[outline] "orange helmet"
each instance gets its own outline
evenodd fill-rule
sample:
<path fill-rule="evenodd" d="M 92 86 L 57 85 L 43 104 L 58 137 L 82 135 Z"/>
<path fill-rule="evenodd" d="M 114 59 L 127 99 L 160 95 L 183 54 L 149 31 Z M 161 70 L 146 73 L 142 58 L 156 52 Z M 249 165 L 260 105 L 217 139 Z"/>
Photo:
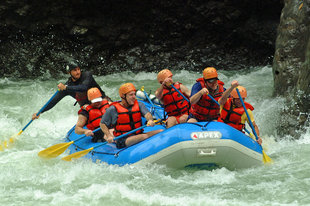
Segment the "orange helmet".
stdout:
<path fill-rule="evenodd" d="M 171 77 L 173 76 L 172 72 L 168 69 L 164 69 L 162 70 L 158 73 L 157 78 L 158 82 L 161 84 L 166 78 Z"/>
<path fill-rule="evenodd" d="M 213 67 L 208 67 L 204 69 L 203 72 L 203 78 L 205 79 L 209 79 L 218 78 L 218 75 L 216 69 Z"/>
<path fill-rule="evenodd" d="M 242 98 L 246 98 L 247 97 L 247 93 L 246 89 L 242 86 L 239 86 L 237 87 Z M 234 88 L 230 94 L 232 98 L 239 98 L 238 94 L 236 90 L 236 88 Z"/>
<path fill-rule="evenodd" d="M 119 94 L 121 98 L 122 96 L 122 95 L 126 94 L 132 91 L 136 91 L 136 90 L 135 86 L 131 83 L 126 83 L 122 85 L 121 85 L 119 89 Z"/>
<path fill-rule="evenodd" d="M 102 95 L 99 89 L 95 87 L 90 89 L 87 91 L 87 95 L 90 102 L 91 100 L 91 103 L 93 103 L 97 102 L 102 101 Z"/>

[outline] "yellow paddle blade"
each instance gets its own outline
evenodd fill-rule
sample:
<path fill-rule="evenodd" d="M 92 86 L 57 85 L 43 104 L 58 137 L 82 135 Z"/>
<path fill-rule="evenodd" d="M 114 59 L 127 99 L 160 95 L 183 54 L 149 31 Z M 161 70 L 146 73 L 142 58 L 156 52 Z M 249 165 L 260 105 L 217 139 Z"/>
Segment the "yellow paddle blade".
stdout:
<path fill-rule="evenodd" d="M 15 142 L 15 138 L 13 137 L 12 136 L 9 140 L 9 144 L 13 144 Z"/>
<path fill-rule="evenodd" d="M 39 152 L 38 155 L 39 156 L 43 158 L 48 158 L 46 159 L 54 158 L 58 156 L 64 152 L 70 145 L 74 143 L 74 141 L 70 141 L 72 142 L 65 143 L 61 143 L 54 145 Z"/>
<path fill-rule="evenodd" d="M 91 148 L 77 152 L 62 158 L 62 160 L 69 161 L 70 161 L 74 158 L 76 159 L 81 157 L 85 155 L 90 151 L 94 149 L 94 147 L 91 147 Z"/>
<path fill-rule="evenodd" d="M 263 156 L 263 161 L 265 164 L 269 164 L 273 163 L 273 160 L 263 151 L 262 150 Z"/>
<path fill-rule="evenodd" d="M 3 142 L 3 147 L 6 148 L 8 148 L 8 144 L 6 140 Z"/>

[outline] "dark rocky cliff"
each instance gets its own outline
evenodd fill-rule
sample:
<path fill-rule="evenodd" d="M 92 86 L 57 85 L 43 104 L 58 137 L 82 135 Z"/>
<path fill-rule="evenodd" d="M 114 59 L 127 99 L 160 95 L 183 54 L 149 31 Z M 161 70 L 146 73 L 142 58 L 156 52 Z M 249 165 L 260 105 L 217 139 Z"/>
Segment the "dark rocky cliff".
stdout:
<path fill-rule="evenodd" d="M 273 66 L 274 80 L 274 93 L 277 95 L 286 97 L 287 107 L 283 110 L 282 121 L 280 122 L 278 131 L 284 134 L 289 134 L 293 136 L 300 136 L 298 133 L 304 129 L 308 128 L 310 120 L 310 0 L 298 1 L 300 0 L 285 0 L 285 7 L 284 7 L 281 15 L 281 19 L 278 30 L 278 36 L 276 42 L 276 47 Z"/>
<path fill-rule="evenodd" d="M 59 74 L 59 70 L 64 71 L 64 66 L 69 58 L 78 60 L 82 67 L 91 70 L 97 75 L 126 70 L 138 70 L 157 71 L 166 67 L 177 69 L 187 69 L 200 71 L 207 66 L 214 66 L 220 69 L 239 69 L 247 67 L 271 64 L 273 58 L 277 28 L 283 3 L 281 0 L 270 0 L 266 1 L 258 0 L 197 0 L 193 1 L 187 0 L 144 1 L 138 0 L 77 0 L 73 1 L 63 0 L 30 0 L 26 1 L 12 0 L 3 0 L 0 4 L 0 76 L 36 77 L 48 72 L 53 76 Z"/>

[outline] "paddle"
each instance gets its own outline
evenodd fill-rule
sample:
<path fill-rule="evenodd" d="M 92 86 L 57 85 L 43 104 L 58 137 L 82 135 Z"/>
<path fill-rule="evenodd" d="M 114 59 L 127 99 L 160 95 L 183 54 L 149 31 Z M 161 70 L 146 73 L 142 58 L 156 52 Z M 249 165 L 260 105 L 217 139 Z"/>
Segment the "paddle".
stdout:
<path fill-rule="evenodd" d="M 172 84 L 171 83 L 171 87 L 177 91 L 189 104 L 191 102 L 188 100 L 189 99 L 185 97 L 181 92 L 182 91 L 180 91 Z"/>
<path fill-rule="evenodd" d="M 183 97 L 186 101 L 190 103 L 190 102 L 177 88 L 172 84 L 170 85 Z M 209 93 L 208 95 L 210 99 L 211 97 L 211 101 L 212 100 L 219 106 L 220 106 L 218 102 L 219 101 L 216 101 Z"/>
<path fill-rule="evenodd" d="M 86 155 L 87 153 L 88 155 L 88 152 L 104 145 L 108 143 L 107 142 L 103 142 L 105 143 L 102 143 L 94 147 L 92 147 L 88 149 L 77 152 L 62 158 L 62 160 L 69 161 L 70 161 L 74 158 L 76 159 Z M 146 127 L 148 125 L 143 125 L 145 126 L 142 126 L 133 130 L 131 130 L 131 131 L 114 138 L 113 140 L 116 140 L 124 137 L 137 131 L 142 129 Z"/>
<path fill-rule="evenodd" d="M 143 85 L 140 90 L 142 91 L 148 100 L 152 107 L 151 110 L 151 115 L 153 112 L 157 112 L 155 113 L 159 116 L 157 117 L 161 117 L 161 115 L 158 115 L 157 111 L 155 110 L 155 106 L 151 99 L 150 99 L 148 94 L 145 92 L 144 87 Z"/>
<path fill-rule="evenodd" d="M 31 119 L 26 125 L 26 126 L 19 131 L 20 132 L 16 134 L 11 137 L 10 138 L 8 142 L 11 144 L 14 142 L 18 135 L 22 134 L 23 131 L 31 124 L 33 120 Z M 39 111 L 36 115 L 39 116 L 40 114 L 52 100 L 57 94 L 59 92 L 58 89 L 55 93 L 48 101 Z M 3 143 L 5 149 L 6 147 L 7 149 L 8 145 L 7 141 L 4 141 Z M 1 152 L 3 150 L 1 145 L 0 144 L 0 148 Z"/>
<path fill-rule="evenodd" d="M 252 123 L 249 115 L 247 111 L 247 109 L 245 105 L 238 89 L 237 87 L 236 90 L 238 94 L 240 100 L 244 109 L 246 114 L 249 121 L 249 123 L 253 133 L 254 133 L 256 140 L 258 140 L 258 137 L 254 127 Z M 272 163 L 272 159 L 265 153 L 261 145 L 263 156 L 263 162 L 266 163 Z"/>
<path fill-rule="evenodd" d="M 57 144 L 47 148 L 39 152 L 38 155 L 39 156 L 43 158 L 48 158 L 46 159 L 54 158 L 58 156 L 64 152 L 69 146 L 75 142 L 76 142 L 86 137 L 86 135 L 84 135 L 79 138 L 73 141 L 62 143 Z M 101 129 L 100 127 L 94 130 L 93 129 L 93 133 L 99 131 Z"/>

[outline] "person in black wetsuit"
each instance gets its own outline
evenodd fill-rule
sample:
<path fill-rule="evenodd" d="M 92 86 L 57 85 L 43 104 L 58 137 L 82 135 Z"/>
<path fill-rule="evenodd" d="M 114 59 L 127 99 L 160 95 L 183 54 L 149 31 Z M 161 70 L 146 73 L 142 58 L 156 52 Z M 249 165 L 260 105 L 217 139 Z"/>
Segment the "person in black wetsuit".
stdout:
<path fill-rule="evenodd" d="M 87 90 L 94 87 L 98 88 L 100 90 L 103 99 L 106 99 L 111 101 L 109 97 L 105 95 L 105 93 L 100 87 L 93 77 L 91 72 L 87 71 L 82 72 L 77 63 L 71 62 L 66 67 L 67 72 L 71 75 L 70 76 L 65 84 L 59 82 L 58 86 L 59 92 L 46 107 L 41 113 L 43 113 L 49 110 L 55 106 L 61 99 L 68 95 L 69 95 L 76 99 L 77 103 L 81 106 L 80 107 L 86 104 L 90 104 L 90 103 L 87 97 Z M 33 120 L 38 118 L 37 113 L 35 113 L 31 116 Z"/>

